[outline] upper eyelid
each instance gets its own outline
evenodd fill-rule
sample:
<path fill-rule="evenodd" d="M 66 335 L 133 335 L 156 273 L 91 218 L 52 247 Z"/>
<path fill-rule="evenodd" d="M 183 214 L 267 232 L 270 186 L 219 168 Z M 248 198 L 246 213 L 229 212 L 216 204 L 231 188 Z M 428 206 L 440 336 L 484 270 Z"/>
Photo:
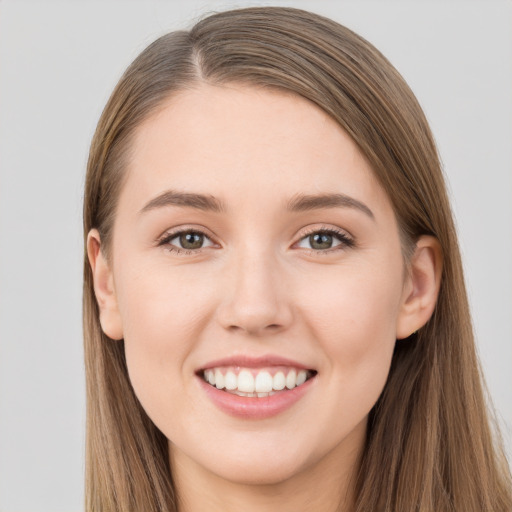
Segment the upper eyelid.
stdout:
<path fill-rule="evenodd" d="M 338 227 L 322 225 L 322 227 L 313 227 L 304 233 L 294 242 L 292 247 L 296 246 L 309 236 L 315 233 L 327 233 L 337 238 L 340 243 L 339 245 L 326 249 L 301 248 L 307 252 L 319 256 L 321 255 L 336 254 L 341 250 L 345 250 L 356 246 L 356 241 L 353 235 L 346 230 Z"/>
<path fill-rule="evenodd" d="M 314 233 L 330 233 L 340 235 L 345 235 L 347 238 L 354 239 L 353 235 L 345 229 L 333 226 L 323 225 L 319 227 L 315 227 L 308 229 L 302 233 L 298 241 Z"/>
<path fill-rule="evenodd" d="M 185 232 L 198 232 L 205 235 L 209 237 L 216 237 L 208 229 L 202 226 L 187 225 L 165 230 L 158 238 L 173 235 L 178 235 Z M 307 236 L 312 233 L 321 232 L 330 232 L 348 234 L 346 235 L 351 236 L 347 230 L 341 228 L 330 226 L 324 225 L 318 226 L 320 227 L 304 228 L 303 227 L 301 231 L 306 228 L 306 231 L 302 233 L 301 237 Z"/>
<path fill-rule="evenodd" d="M 176 237 L 183 233 L 192 232 L 198 233 L 203 235 L 208 238 L 213 242 L 217 239 L 216 238 L 211 231 L 206 228 L 202 226 L 190 225 L 182 226 L 165 230 L 161 235 L 157 237 L 157 243 L 165 239 L 169 239 L 171 237 Z"/>

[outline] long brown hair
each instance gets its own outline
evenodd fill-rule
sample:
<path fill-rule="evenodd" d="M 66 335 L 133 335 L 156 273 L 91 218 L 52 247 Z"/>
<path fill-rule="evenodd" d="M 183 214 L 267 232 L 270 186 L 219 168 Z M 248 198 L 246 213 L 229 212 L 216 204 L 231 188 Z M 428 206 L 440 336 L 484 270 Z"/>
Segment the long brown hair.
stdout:
<path fill-rule="evenodd" d="M 108 256 L 114 215 L 134 131 L 175 92 L 202 82 L 214 84 L 239 83 L 289 91 L 308 99 L 335 119 L 359 146 L 391 200 L 401 229 L 405 257 L 420 234 L 434 235 L 439 241 L 444 255 L 442 283 L 435 311 L 426 325 L 410 338 L 397 342 L 388 381 L 369 418 L 367 439 L 357 479 L 355 511 L 510 512 L 512 503 L 509 468 L 491 425 L 476 353 L 457 239 L 437 152 L 427 121 L 411 90 L 390 63 L 368 42 L 341 25 L 318 15 L 291 8 L 261 7 L 217 13 L 197 23 L 190 31 L 173 32 L 152 43 L 127 69 L 105 107 L 92 142 L 87 171 L 84 205 L 84 235 L 96 227 L 102 238 L 102 250 Z M 111 341 L 101 330 L 88 258 L 84 260 L 84 328 L 87 387 L 86 511 L 177 511 L 177 505 L 168 458 L 167 440 L 148 418 L 134 394 L 127 372 L 122 341 Z"/>

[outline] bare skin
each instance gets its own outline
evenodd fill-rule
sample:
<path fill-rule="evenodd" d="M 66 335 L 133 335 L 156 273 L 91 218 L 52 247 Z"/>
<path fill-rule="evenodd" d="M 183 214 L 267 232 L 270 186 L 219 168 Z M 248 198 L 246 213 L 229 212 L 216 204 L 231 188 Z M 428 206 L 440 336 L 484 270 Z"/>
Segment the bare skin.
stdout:
<path fill-rule="evenodd" d="M 129 375 L 138 398 L 151 419 L 169 440 L 170 462 L 180 501 L 180 511 L 294 511 L 298 510 L 349 511 L 352 507 L 354 476 L 364 444 L 367 417 L 386 383 L 395 342 L 422 327 L 432 313 L 439 288 L 442 258 L 436 241 L 430 237 L 421 237 L 408 269 L 404 268 L 397 222 L 390 202 L 356 145 L 330 117 L 304 99 L 288 94 L 235 85 L 219 87 L 203 85 L 176 95 L 138 129 L 116 215 L 111 260 L 102 257 L 100 236 L 94 229 L 89 236 L 89 252 L 103 329 L 112 339 L 124 339 Z M 305 393 L 285 410 L 265 418 L 248 418 L 226 413 L 205 392 L 203 370 L 213 361 L 228 357 L 264 357 L 284 357 L 314 371 Z M 305 208 L 304 196 L 315 196 L 315 207 Z M 192 203 L 184 194 L 201 194 Z M 204 197 L 215 200 L 207 209 Z"/>

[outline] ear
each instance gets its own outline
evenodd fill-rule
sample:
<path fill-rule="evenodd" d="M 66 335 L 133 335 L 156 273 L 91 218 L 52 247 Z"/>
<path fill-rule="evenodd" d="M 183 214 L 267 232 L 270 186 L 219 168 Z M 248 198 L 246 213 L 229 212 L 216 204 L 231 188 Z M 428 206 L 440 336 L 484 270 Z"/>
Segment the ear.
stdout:
<path fill-rule="evenodd" d="M 99 233 L 95 228 L 88 233 L 87 242 L 87 253 L 93 276 L 94 289 L 100 312 L 100 321 L 103 332 L 110 338 L 116 340 L 121 340 L 123 336 L 122 324 L 115 292 L 113 274 L 109 265 L 101 249 L 101 242 Z"/>
<path fill-rule="evenodd" d="M 438 240 L 434 237 L 425 235 L 419 238 L 413 255 L 410 262 L 409 273 L 406 280 L 396 327 L 396 339 L 406 338 L 422 327 L 430 319 L 435 307 L 440 288 L 442 269 L 442 251 Z"/>

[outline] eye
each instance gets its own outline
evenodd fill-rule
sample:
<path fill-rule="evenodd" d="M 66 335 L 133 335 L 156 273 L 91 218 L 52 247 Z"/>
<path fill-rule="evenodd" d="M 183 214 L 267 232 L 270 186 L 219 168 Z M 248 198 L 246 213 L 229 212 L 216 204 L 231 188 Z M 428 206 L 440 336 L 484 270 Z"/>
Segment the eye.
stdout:
<path fill-rule="evenodd" d="M 310 233 L 304 237 L 297 243 L 297 247 L 308 249 L 318 252 L 340 249 L 347 247 L 352 247 L 354 243 L 353 239 L 343 232 L 332 229 L 321 229 Z"/>
<path fill-rule="evenodd" d="M 184 251 L 197 251 L 206 247 L 209 247 L 214 245 L 210 238 L 200 231 L 194 230 L 183 230 L 183 231 L 171 233 L 166 235 L 160 240 L 159 245 L 164 246 L 168 246 L 168 249 L 179 252 Z"/>

